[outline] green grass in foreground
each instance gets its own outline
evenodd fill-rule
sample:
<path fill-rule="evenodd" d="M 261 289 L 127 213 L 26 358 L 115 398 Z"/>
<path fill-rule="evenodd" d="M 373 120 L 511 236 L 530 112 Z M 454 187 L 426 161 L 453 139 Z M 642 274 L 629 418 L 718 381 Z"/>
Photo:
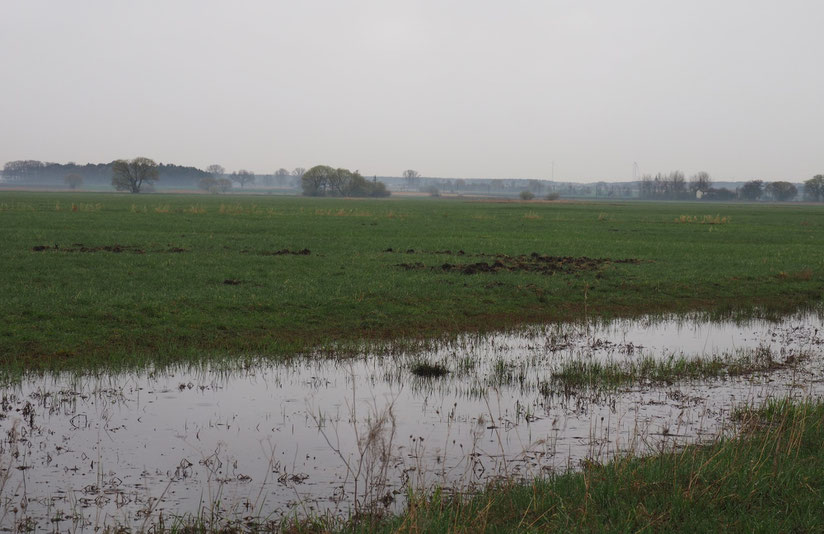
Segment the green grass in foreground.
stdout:
<path fill-rule="evenodd" d="M 624 458 L 602 465 L 589 465 L 581 472 L 557 476 L 524 485 L 506 484 L 494 487 L 471 499 L 423 498 L 414 500 L 405 513 L 384 521 L 352 523 L 342 532 L 463 532 L 467 533 L 546 532 L 821 532 L 824 527 L 824 456 L 820 453 L 824 439 L 824 404 L 793 404 L 783 401 L 748 415 L 743 435 L 709 446 L 691 446 L 681 451 L 643 458 Z M 317 532 L 324 530 L 306 526 L 293 531 Z"/>
<path fill-rule="evenodd" d="M 721 313 L 759 306 L 781 312 L 820 302 L 824 289 L 824 207 L 677 203 L 531 203 L 422 199 L 367 200 L 237 196 L 0 192 L 0 264 L 5 272 L 0 282 L 0 372 L 13 374 L 25 370 L 113 368 L 147 363 L 257 354 L 278 357 L 324 345 L 438 337 L 465 331 L 502 329 L 532 322 L 580 319 L 585 313 L 604 317 L 701 310 Z M 548 265 L 531 254 L 579 259 Z"/>

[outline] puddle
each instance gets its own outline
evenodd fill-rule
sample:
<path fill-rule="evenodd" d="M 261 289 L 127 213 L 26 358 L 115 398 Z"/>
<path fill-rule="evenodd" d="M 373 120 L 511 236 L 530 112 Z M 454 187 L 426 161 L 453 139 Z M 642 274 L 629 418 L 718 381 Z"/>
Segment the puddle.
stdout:
<path fill-rule="evenodd" d="M 465 491 L 500 477 L 530 477 L 578 466 L 585 459 L 605 460 L 620 451 L 645 452 L 716 437 L 726 427 L 731 410 L 743 404 L 757 404 L 772 396 L 820 395 L 824 389 L 824 323 L 819 315 L 798 315 L 779 322 L 710 323 L 687 319 L 612 322 L 598 325 L 559 325 L 488 337 L 468 337 L 424 355 L 374 355 L 351 361 L 303 360 L 284 365 L 263 364 L 232 371 L 187 368 L 82 378 L 59 374 L 0 389 L 0 528 L 13 529 L 20 525 L 79 530 L 117 524 L 140 527 L 162 517 L 182 514 L 277 520 L 287 514 L 326 513 L 345 515 L 367 502 L 400 510 L 406 490 L 440 485 Z M 740 377 L 681 382 L 664 386 L 637 384 L 618 390 L 560 391 L 549 380 L 554 369 L 567 360 L 630 361 L 636 358 L 736 354 L 753 350 L 770 350 L 781 362 L 807 354 L 796 367 Z M 411 373 L 412 366 L 423 361 L 441 364 L 449 372 L 442 378 L 418 378 Z"/>

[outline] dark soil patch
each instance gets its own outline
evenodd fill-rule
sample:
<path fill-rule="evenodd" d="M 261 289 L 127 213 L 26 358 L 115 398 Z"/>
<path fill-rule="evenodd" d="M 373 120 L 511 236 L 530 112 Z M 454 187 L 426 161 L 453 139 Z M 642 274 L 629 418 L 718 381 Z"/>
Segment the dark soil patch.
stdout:
<path fill-rule="evenodd" d="M 94 253 L 99 252 L 124 253 L 145 254 L 145 250 L 137 246 L 124 245 L 118 244 L 98 246 L 87 246 L 81 243 L 74 243 L 68 247 L 60 247 L 57 243 L 53 246 L 45 246 L 41 245 L 32 247 L 32 251 L 38 252 L 45 251 L 56 251 L 68 253 Z M 170 248 L 163 250 L 158 250 L 153 252 L 182 253 L 189 252 L 188 249 L 167 245 Z"/>
<path fill-rule="evenodd" d="M 71 253 L 88 253 L 103 252 L 120 253 L 129 252 L 137 254 L 145 254 L 144 250 L 136 246 L 122 245 L 118 244 L 99 246 L 86 246 L 80 243 L 76 243 L 69 247 L 61 248 L 56 243 L 53 247 L 43 246 L 38 246 L 32 247 L 32 251 L 43 251 L 50 250 Z"/>
<path fill-rule="evenodd" d="M 405 251 L 397 251 L 390 247 L 382 251 L 385 253 L 394 253 L 417 254 L 447 255 L 456 255 L 460 256 L 467 255 L 466 251 L 460 250 L 454 252 L 451 250 L 423 251 L 417 251 L 414 249 L 409 249 Z M 484 254 L 478 254 L 475 256 L 484 256 Z"/>
<path fill-rule="evenodd" d="M 459 264 L 445 263 L 436 267 L 429 267 L 431 271 L 456 272 L 469 275 L 483 273 L 496 273 L 501 271 L 520 272 L 534 272 L 543 274 L 570 273 L 585 271 L 594 271 L 608 264 L 639 264 L 641 260 L 632 258 L 624 259 L 577 257 L 563 257 L 544 255 L 533 253 L 529 255 L 512 256 L 504 255 L 496 255 L 493 262 L 477 262 L 465 264 Z M 396 265 L 406 270 L 422 270 L 427 268 L 423 263 L 417 262 L 415 263 L 404 263 Z"/>
<path fill-rule="evenodd" d="M 256 252 L 256 254 L 264 256 L 294 255 L 301 255 L 306 256 L 311 254 L 310 250 L 305 248 L 301 250 L 293 250 L 286 248 L 278 250 L 270 251 L 264 251 Z M 244 250 L 240 253 L 252 253 L 248 250 Z"/>

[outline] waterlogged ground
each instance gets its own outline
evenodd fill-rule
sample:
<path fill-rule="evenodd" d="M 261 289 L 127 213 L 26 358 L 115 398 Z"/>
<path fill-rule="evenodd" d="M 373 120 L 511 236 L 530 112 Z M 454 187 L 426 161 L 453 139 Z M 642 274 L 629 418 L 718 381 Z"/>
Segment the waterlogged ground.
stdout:
<path fill-rule="evenodd" d="M 713 438 L 727 429 L 733 409 L 776 395 L 820 395 L 824 389 L 824 322 L 819 314 L 805 314 L 774 322 L 715 323 L 691 319 L 621 321 L 598 325 L 561 325 L 487 337 L 468 337 L 425 355 L 378 354 L 346 362 L 310 359 L 280 365 L 262 364 L 234 370 L 180 369 L 83 378 L 66 375 L 30 379 L 0 391 L 0 527 L 5 530 L 30 528 L 91 531 L 96 526 L 122 524 L 139 527 L 182 514 L 228 520 L 278 520 L 289 514 L 326 513 L 345 515 L 364 505 L 401 508 L 406 490 L 440 485 L 465 491 L 501 476 L 526 477 L 577 466 L 585 460 L 606 460 L 619 451 L 650 452 L 663 447 Z M 569 387 L 552 376 L 567 361 L 632 362 L 649 355 L 658 358 L 738 357 L 756 352 L 771 355 L 772 369 L 739 376 L 667 383 L 636 383 L 616 389 Z M 410 370 L 422 361 L 445 366 L 449 372 L 443 378 L 420 378 Z"/>

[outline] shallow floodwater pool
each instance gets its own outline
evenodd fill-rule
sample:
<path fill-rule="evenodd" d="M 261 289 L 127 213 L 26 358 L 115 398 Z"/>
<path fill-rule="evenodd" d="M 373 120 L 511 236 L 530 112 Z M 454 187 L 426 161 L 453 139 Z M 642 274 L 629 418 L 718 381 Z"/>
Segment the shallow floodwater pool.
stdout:
<path fill-rule="evenodd" d="M 711 322 L 693 318 L 651 319 L 575 325 L 555 325 L 490 336 L 467 336 L 425 354 L 373 354 L 345 361 L 303 358 L 284 364 L 261 363 L 234 370 L 184 367 L 93 377 L 64 374 L 28 379 L 0 390 L 0 527 L 9 531 L 22 526 L 79 531 L 120 524 L 139 528 L 163 518 L 185 515 L 234 519 L 280 520 L 283 516 L 328 513 L 345 516 L 360 506 L 381 506 L 400 511 L 407 490 L 441 486 L 465 492 L 500 477 L 526 478 L 575 467 L 587 459 L 602 461 L 627 450 L 641 454 L 715 437 L 729 428 L 729 414 L 737 407 L 783 396 L 820 396 L 824 388 L 824 322 L 819 314 L 801 314 L 778 321 Z M 658 358 L 734 355 L 756 350 L 769 351 L 778 362 L 798 362 L 766 372 L 661 385 L 640 383 L 612 390 L 598 388 L 568 389 L 552 381 L 552 373 L 567 361 L 629 362 L 647 356 Z M 440 364 L 450 372 L 442 378 L 420 378 L 410 372 L 414 364 L 423 361 Z"/>

